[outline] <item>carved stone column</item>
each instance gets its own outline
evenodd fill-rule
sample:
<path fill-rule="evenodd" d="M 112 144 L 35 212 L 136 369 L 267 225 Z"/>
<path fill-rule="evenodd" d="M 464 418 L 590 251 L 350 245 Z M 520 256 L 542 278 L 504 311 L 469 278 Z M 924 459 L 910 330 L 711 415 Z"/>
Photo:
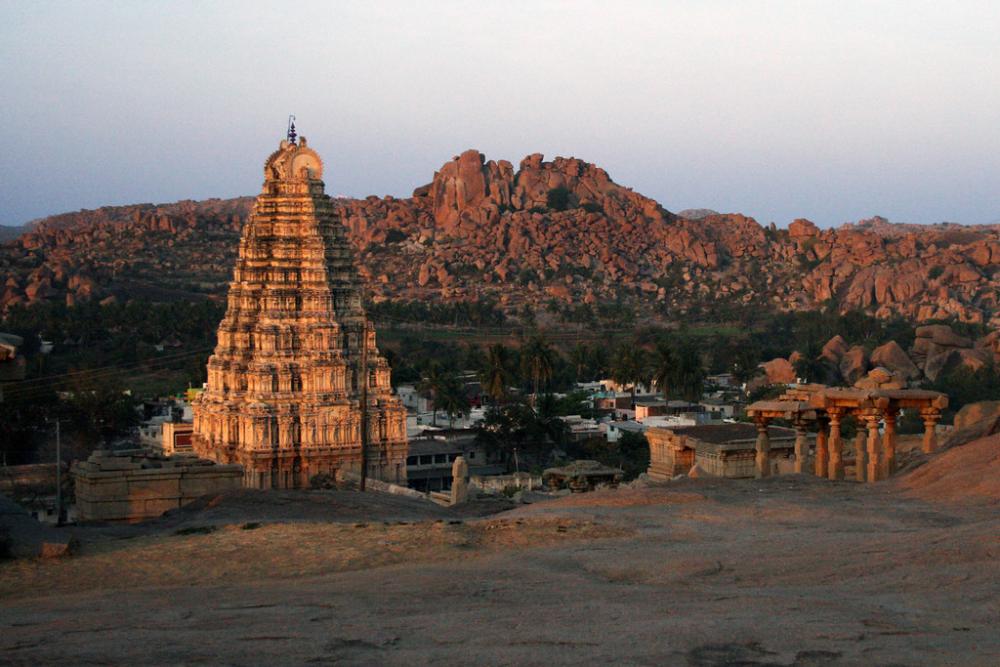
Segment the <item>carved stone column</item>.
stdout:
<path fill-rule="evenodd" d="M 841 433 L 841 420 L 843 413 L 841 409 L 830 409 L 828 412 L 830 420 L 830 432 L 828 444 L 828 476 L 830 480 L 842 480 L 844 476 L 843 460 L 842 453 L 843 447 Z"/>
<path fill-rule="evenodd" d="M 808 468 L 808 455 L 809 451 L 808 440 L 808 436 L 805 423 L 802 419 L 795 422 L 796 437 L 794 446 L 795 458 L 794 469 L 796 473 L 805 473 Z"/>
<path fill-rule="evenodd" d="M 858 417 L 857 431 L 854 444 L 855 464 L 855 479 L 860 482 L 865 482 L 867 473 L 867 461 L 866 444 L 867 434 L 864 420 Z"/>
<path fill-rule="evenodd" d="M 884 421 L 883 448 L 884 457 L 883 466 L 883 478 L 887 478 L 895 472 L 896 466 L 896 428 L 897 412 L 894 410 L 886 410 L 883 417 Z"/>
<path fill-rule="evenodd" d="M 868 451 L 867 482 L 872 483 L 881 479 L 881 463 L 882 455 L 878 430 L 879 422 L 879 414 L 871 414 L 865 416 L 868 433 L 867 446 Z"/>
<path fill-rule="evenodd" d="M 934 452 L 937 446 L 936 431 L 936 425 L 940 417 L 940 411 L 936 409 L 923 409 L 921 415 L 925 428 L 923 439 L 923 452 L 929 454 Z"/>
<path fill-rule="evenodd" d="M 756 469 L 756 479 L 770 476 L 770 444 L 768 434 L 768 424 L 770 420 L 766 418 L 759 418 L 757 421 L 758 434 L 756 442 L 756 455 L 755 459 Z"/>
<path fill-rule="evenodd" d="M 814 469 L 816 477 L 827 477 L 827 472 L 828 455 L 827 442 L 826 424 L 828 420 L 824 418 L 817 418 L 817 430 L 815 454 Z"/>

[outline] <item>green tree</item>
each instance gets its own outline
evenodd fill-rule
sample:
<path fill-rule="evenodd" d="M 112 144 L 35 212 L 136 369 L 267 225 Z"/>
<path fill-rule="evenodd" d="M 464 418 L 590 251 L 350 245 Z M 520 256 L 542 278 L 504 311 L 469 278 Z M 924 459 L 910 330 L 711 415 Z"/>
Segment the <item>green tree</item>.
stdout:
<path fill-rule="evenodd" d="M 436 418 L 439 407 L 439 397 L 446 381 L 446 375 L 438 362 L 434 361 L 428 366 L 426 373 L 418 384 L 417 389 L 421 396 L 432 400 L 433 404 L 432 415 L 432 426 L 437 426 Z"/>
<path fill-rule="evenodd" d="M 623 386 L 630 386 L 632 406 L 633 410 L 635 406 L 636 385 L 644 379 L 644 362 L 642 348 L 635 344 L 626 342 L 622 344 L 615 352 L 610 365 L 611 379 Z"/>
<path fill-rule="evenodd" d="M 497 404 L 503 403 L 507 397 L 509 387 L 517 381 L 512 370 L 511 356 L 509 350 L 501 342 L 490 346 L 486 355 L 485 366 L 480 375 L 483 391 Z"/>
<path fill-rule="evenodd" d="M 524 374 L 531 379 L 533 392 L 532 399 L 533 407 L 540 388 L 552 378 L 556 353 L 541 334 L 535 334 L 527 343 L 522 351 L 522 364 Z"/>
<path fill-rule="evenodd" d="M 455 418 L 469 414 L 470 406 L 464 385 L 455 373 L 447 373 L 442 379 L 436 391 L 434 400 L 435 408 L 444 411 L 449 420 L 449 427 L 453 427 Z"/>
<path fill-rule="evenodd" d="M 569 207 L 571 199 L 572 192 L 564 186 L 559 186 L 549 189 L 546 196 L 546 202 L 548 209 L 556 211 L 564 211 Z"/>

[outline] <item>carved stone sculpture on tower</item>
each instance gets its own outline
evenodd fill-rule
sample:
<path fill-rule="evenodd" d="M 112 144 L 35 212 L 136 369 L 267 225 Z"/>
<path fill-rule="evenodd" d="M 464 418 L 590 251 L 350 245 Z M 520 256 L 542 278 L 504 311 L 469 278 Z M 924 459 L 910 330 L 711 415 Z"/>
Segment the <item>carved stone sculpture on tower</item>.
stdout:
<path fill-rule="evenodd" d="M 206 390 L 194 401 L 194 450 L 200 455 L 224 463 L 243 464 L 245 486 L 253 488 L 304 488 L 312 476 L 321 473 L 335 475 L 338 469 L 358 474 L 365 460 L 369 477 L 405 483 L 406 440 L 404 407 L 391 392 L 389 366 L 376 347 L 374 328 L 363 312 L 360 280 L 346 233 L 335 207 L 324 191 L 323 162 L 302 137 L 298 142 L 285 140 L 265 163 L 263 189 L 243 230 L 225 316 L 218 329 L 217 347 L 209 360 Z M 362 455 L 362 419 L 367 419 L 368 446 Z"/>

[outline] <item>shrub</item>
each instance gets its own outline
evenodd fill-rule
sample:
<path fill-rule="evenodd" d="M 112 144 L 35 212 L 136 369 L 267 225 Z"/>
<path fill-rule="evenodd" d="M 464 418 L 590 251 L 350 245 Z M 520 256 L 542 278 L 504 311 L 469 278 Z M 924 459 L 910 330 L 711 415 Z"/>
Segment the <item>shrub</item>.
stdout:
<path fill-rule="evenodd" d="M 548 208 L 557 211 L 564 211 L 569 207 L 570 199 L 572 193 L 569 189 L 563 186 L 559 186 L 548 190 L 546 199 Z"/>

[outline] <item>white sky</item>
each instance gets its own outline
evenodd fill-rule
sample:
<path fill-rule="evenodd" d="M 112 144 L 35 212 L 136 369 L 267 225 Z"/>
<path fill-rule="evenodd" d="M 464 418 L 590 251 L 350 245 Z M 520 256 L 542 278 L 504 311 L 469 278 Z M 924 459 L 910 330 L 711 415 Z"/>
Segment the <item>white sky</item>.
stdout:
<path fill-rule="evenodd" d="M 531 152 L 578 157 L 606 168 L 614 180 L 655 198 L 671 211 L 698 206 L 751 215 L 763 223 L 806 217 L 826 226 L 879 214 L 896 221 L 985 223 L 1000 220 L 1000 2 L 699 1 L 681 2 L 315 2 L 276 3 L 124 2 L 0 2 L 0 222 L 13 225 L 48 214 L 103 205 L 257 193 L 263 161 L 282 137 L 288 112 L 325 160 L 330 194 L 407 196 L 449 158 L 469 147 L 516 164 Z"/>

